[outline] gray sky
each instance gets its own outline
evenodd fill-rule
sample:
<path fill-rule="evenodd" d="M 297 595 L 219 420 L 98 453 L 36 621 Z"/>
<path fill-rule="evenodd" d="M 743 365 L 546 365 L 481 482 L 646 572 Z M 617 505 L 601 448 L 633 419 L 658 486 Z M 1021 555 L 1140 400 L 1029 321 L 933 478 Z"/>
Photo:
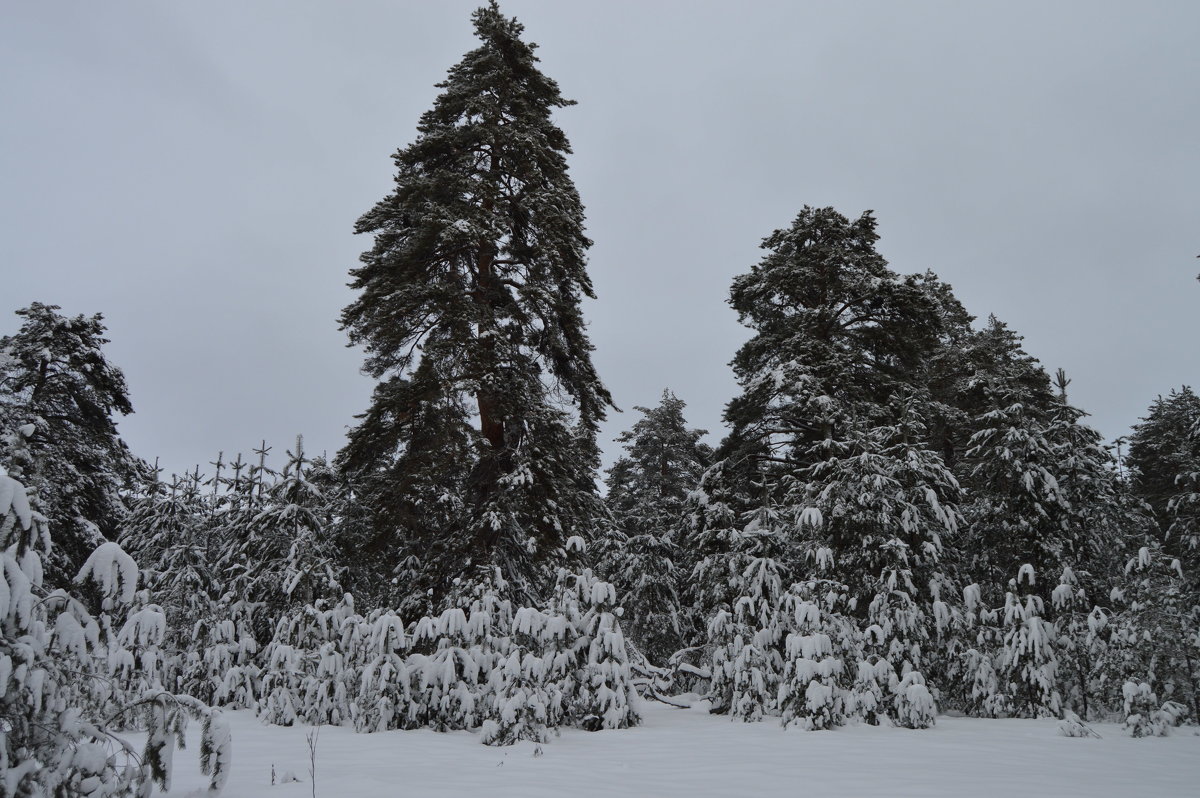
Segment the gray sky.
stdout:
<path fill-rule="evenodd" d="M 579 105 L 557 115 L 575 147 L 571 168 L 588 211 L 592 274 L 600 299 L 587 307 L 598 368 L 620 406 L 601 436 L 611 462 L 615 436 L 668 386 L 689 404 L 689 420 L 720 435 L 720 411 L 736 390 L 727 361 L 747 335 L 725 303 L 730 281 L 758 260 L 760 239 L 791 221 L 802 205 L 833 205 L 849 216 L 874 208 L 880 221 L 880 250 L 897 272 L 936 270 L 976 317 L 995 313 L 1025 336 L 1030 353 L 1073 378 L 1072 397 L 1109 439 L 1125 433 L 1157 394 L 1200 381 L 1200 224 L 1200 3 L 1186 2 L 589 2 L 505 0 L 501 8 L 524 22 L 547 71 Z M 478 2 L 116 2 L 7 3 L 0 38 L 0 333 L 16 329 L 14 310 L 36 300 L 107 317 L 111 359 L 126 371 L 137 413 L 120 426 L 135 451 L 175 470 L 268 440 L 279 454 L 302 431 L 310 449 L 335 451 L 371 389 L 335 320 L 350 298 L 346 273 L 370 242 L 351 233 L 354 220 L 391 189 L 391 152 L 408 143 L 446 70 L 474 45 L 468 16 Z"/>

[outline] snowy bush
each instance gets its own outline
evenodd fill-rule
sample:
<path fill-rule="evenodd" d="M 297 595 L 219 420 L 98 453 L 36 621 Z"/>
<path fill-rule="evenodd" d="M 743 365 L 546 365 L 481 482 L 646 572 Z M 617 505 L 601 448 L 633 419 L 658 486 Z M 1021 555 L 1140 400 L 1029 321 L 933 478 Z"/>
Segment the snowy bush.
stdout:
<path fill-rule="evenodd" d="M 887 717 L 889 705 L 889 688 L 894 683 L 898 683 L 894 670 L 888 660 L 872 655 L 858 663 L 856 674 L 848 700 L 848 711 L 872 725 L 878 725 L 881 718 Z M 874 632 L 869 628 L 866 633 L 869 638 Z"/>
<path fill-rule="evenodd" d="M 1160 711 L 1169 722 L 1170 726 L 1181 726 L 1190 714 L 1190 710 L 1184 705 L 1174 701 L 1165 701 L 1160 709 Z"/>
<path fill-rule="evenodd" d="M 1172 723 L 1171 716 L 1157 707 L 1157 699 L 1149 684 L 1143 682 L 1125 681 L 1122 690 L 1124 698 L 1124 727 L 1129 735 L 1136 738 L 1154 736 L 1166 736 Z"/>
<path fill-rule="evenodd" d="M 893 720 L 897 726 L 912 729 L 924 729 L 933 726 L 936 722 L 937 709 L 932 695 L 925 683 L 923 676 L 917 671 L 910 671 L 894 685 Z"/>
<path fill-rule="evenodd" d="M 1063 719 L 1059 722 L 1058 727 L 1059 733 L 1064 736 L 1076 738 L 1093 737 L 1098 737 L 1099 735 L 1084 723 L 1076 713 L 1068 710 L 1064 712 Z"/>
<path fill-rule="evenodd" d="M 481 742 L 490 745 L 509 745 L 523 739 L 541 743 L 548 742 L 549 702 L 545 685 L 545 660 L 536 654 L 517 647 L 489 674 L 489 686 L 494 702 L 494 714 L 482 723 Z"/>

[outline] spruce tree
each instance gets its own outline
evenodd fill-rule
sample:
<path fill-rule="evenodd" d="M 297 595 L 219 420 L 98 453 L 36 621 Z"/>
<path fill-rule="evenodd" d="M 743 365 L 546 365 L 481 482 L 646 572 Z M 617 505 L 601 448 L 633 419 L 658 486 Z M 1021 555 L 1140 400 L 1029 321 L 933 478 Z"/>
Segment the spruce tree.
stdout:
<path fill-rule="evenodd" d="M 568 140 L 551 119 L 553 110 L 573 104 L 538 67 L 533 45 L 522 40 L 523 25 L 502 15 L 494 2 L 472 14 L 479 45 L 451 69 L 432 108 L 421 117 L 416 141 L 396 153 L 396 189 L 359 220 L 355 232 L 374 235 L 375 243 L 351 273 L 358 298 L 343 311 L 341 322 L 352 343 L 366 348 L 365 371 L 381 382 L 339 459 L 367 513 L 366 553 L 406 567 L 403 594 L 442 600 L 454 579 L 498 565 L 515 591 L 534 594 L 550 582 L 568 536 L 589 534 L 604 512 L 594 485 L 596 427 L 612 400 L 594 370 L 580 303 L 594 293 L 585 266 L 584 210 L 567 170 Z"/>
<path fill-rule="evenodd" d="M 1124 577 L 1113 593 L 1121 607 L 1113 621 L 1114 631 L 1106 665 L 1114 687 L 1124 679 L 1147 681 L 1160 699 L 1178 702 L 1200 719 L 1200 603 L 1180 560 L 1167 554 L 1155 543 L 1140 548 L 1126 565 Z"/>
<path fill-rule="evenodd" d="M 1200 422 L 1200 399 L 1190 387 L 1184 386 L 1177 390 L 1173 389 L 1166 397 L 1160 396 L 1152 403 L 1146 416 L 1135 427 L 1129 442 L 1129 454 L 1125 465 L 1129 466 L 1132 490 L 1150 505 L 1163 530 L 1170 525 L 1169 501 L 1179 492 L 1178 481 L 1180 476 L 1197 469 L 1200 459 L 1200 439 L 1193 437 L 1192 431 Z"/>
<path fill-rule="evenodd" d="M 1082 422 L 1088 414 L 1068 403 L 1067 388 L 1070 381 L 1060 368 L 1055 377 L 1058 396 L 1052 406 L 1046 436 L 1055 452 L 1054 470 L 1061 493 L 1068 506 L 1065 521 L 1064 557 L 1080 571 L 1076 575 L 1084 579 L 1086 588 L 1097 588 L 1110 583 L 1110 577 L 1118 573 L 1124 559 L 1125 538 L 1131 532 L 1148 527 L 1145 513 L 1135 511 L 1126 500 L 1113 456 L 1103 444 L 1100 433 Z"/>
<path fill-rule="evenodd" d="M 968 573 L 985 587 L 997 588 L 1007 583 L 1006 575 L 1029 563 L 1036 573 L 1058 573 L 1069 558 L 1067 516 L 1071 509 L 1054 472 L 1058 459 L 1048 438 L 1045 414 L 1002 385 L 991 392 L 992 408 L 978 417 L 975 423 L 981 428 L 971 438 L 972 448 L 966 453 L 970 471 L 970 500 L 962 509 L 970 530 L 966 543 Z"/>
<path fill-rule="evenodd" d="M 1041 598 L 1035 591 L 1036 574 L 1031 565 L 1023 564 L 1019 569 L 1017 579 L 1009 582 L 1009 589 L 1005 599 L 1004 622 L 1004 644 L 1000 654 L 1000 670 L 1006 681 L 1008 698 L 1013 711 L 1029 717 L 1061 716 L 1061 699 L 1058 687 L 1059 683 L 1057 641 L 1054 627 L 1044 619 L 1045 606 Z"/>
<path fill-rule="evenodd" d="M 214 535 L 197 471 L 182 477 L 174 476 L 169 487 L 153 485 L 146 495 L 136 500 L 120 541 L 144 567 L 147 582 L 154 591 L 158 601 L 166 608 L 174 623 L 175 643 L 186 649 L 193 632 L 193 626 L 210 612 L 222 592 L 214 568 L 220 543 L 212 547 Z"/>
<path fill-rule="evenodd" d="M 894 405 L 901 395 L 915 394 L 916 382 L 926 376 L 925 362 L 943 346 L 947 325 L 960 316 L 948 288 L 930 274 L 899 276 L 876 250 L 876 221 L 870 211 L 851 221 L 833 208 L 803 208 L 789 228 L 777 230 L 763 241 L 764 258 L 747 273 L 734 279 L 729 302 L 755 335 L 739 350 L 732 364 L 742 392 L 726 407 L 725 419 L 732 429 L 715 454 L 718 462 L 706 473 L 687 513 L 689 541 L 700 556 L 691 593 L 707 613 L 731 597 L 709 583 L 735 574 L 743 564 L 732 557 L 748 524 L 767 517 L 776 518 L 782 550 L 778 555 L 785 569 L 798 569 L 812 552 L 811 527 L 800 519 L 812 508 L 809 470 L 853 448 L 850 442 L 872 428 L 898 420 Z M 862 542 L 851 533 L 842 542 L 856 551 Z"/>
<path fill-rule="evenodd" d="M 302 437 L 298 436 L 294 450 L 287 452 L 288 461 L 278 479 L 268 487 L 259 511 L 240 532 L 240 540 L 232 541 L 232 560 L 239 565 L 237 578 L 232 585 L 235 594 L 262 605 L 272 617 L 320 598 L 335 599 L 341 595 L 331 545 L 326 532 L 331 523 L 329 512 L 330 502 L 317 484 L 326 470 L 323 461 L 312 461 L 305 456 Z"/>
<path fill-rule="evenodd" d="M 47 563 L 47 582 L 62 586 L 78 569 L 90 551 L 105 539 L 115 539 L 126 512 L 121 493 L 137 478 L 140 465 L 117 433 L 116 418 L 133 412 L 123 372 L 108 362 L 103 349 L 105 328 L 101 315 L 68 317 L 60 314 L 58 306 L 36 303 L 16 312 L 24 320 L 17 333 L 0 338 L 0 463 L 35 491 L 35 500 L 44 506 L 56 545 Z"/>
<path fill-rule="evenodd" d="M 1093 604 L 1071 568 L 1067 567 L 1062 572 L 1058 585 L 1051 594 L 1055 615 L 1056 647 L 1059 653 L 1058 677 L 1064 705 L 1074 710 L 1082 720 L 1089 720 L 1099 707 L 1097 677 L 1106 655 L 1109 615 L 1100 607 Z"/>
<path fill-rule="evenodd" d="M 606 567 L 621 597 L 630 636 L 651 661 L 662 663 L 680 647 L 685 622 L 679 596 L 682 580 L 690 575 L 690 553 L 675 540 L 687 496 L 698 484 L 712 450 L 699 440 L 706 431 L 688 428 L 682 412 L 686 404 L 667 390 L 656 408 L 635 407 L 644 417 L 616 439 L 627 451 L 609 470 L 607 503 L 623 540 L 608 553 Z"/>
<path fill-rule="evenodd" d="M 1130 442 L 1128 463 L 1133 494 L 1148 504 L 1157 524 L 1156 537 L 1166 552 L 1181 559 L 1191 580 L 1196 580 L 1200 569 L 1200 400 L 1190 387 L 1185 386 L 1165 397 L 1158 397 L 1151 406 L 1147 415 L 1134 429 Z M 1200 588 L 1200 581 L 1193 581 L 1192 590 Z"/>

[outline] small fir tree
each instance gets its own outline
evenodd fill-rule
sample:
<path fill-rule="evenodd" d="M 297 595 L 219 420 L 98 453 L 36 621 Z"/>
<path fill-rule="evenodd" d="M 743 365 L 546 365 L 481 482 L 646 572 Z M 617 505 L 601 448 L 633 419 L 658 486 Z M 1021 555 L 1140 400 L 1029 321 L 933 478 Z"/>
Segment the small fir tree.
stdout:
<path fill-rule="evenodd" d="M 1035 572 L 1031 565 L 1025 564 L 1019 570 L 1016 581 L 1011 583 L 1005 602 L 1004 617 L 1004 642 L 1000 658 L 1000 673 L 1008 684 L 1007 691 L 1013 711 L 1028 717 L 1061 716 L 1061 698 L 1059 692 L 1058 655 L 1054 628 L 1044 617 L 1044 603 L 1036 591 Z"/>
<path fill-rule="evenodd" d="M 853 622 L 842 613 L 847 603 L 846 586 L 827 580 L 812 580 L 794 585 L 788 595 L 786 609 L 792 623 L 786 639 L 786 655 L 778 699 L 784 727 L 796 726 L 809 730 L 827 730 L 845 724 L 848 712 L 847 703 L 849 698 L 847 661 L 856 662 L 862 659 Z"/>

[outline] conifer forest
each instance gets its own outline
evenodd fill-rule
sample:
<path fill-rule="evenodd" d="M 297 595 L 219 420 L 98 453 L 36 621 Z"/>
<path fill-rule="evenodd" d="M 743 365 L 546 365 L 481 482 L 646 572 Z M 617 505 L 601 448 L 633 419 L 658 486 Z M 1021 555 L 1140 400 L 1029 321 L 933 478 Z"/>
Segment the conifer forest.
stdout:
<path fill-rule="evenodd" d="M 339 264 L 353 297 L 337 317 L 309 323 L 339 328 L 373 387 L 336 450 L 311 449 L 304 438 L 246 441 L 243 451 L 196 452 L 199 464 L 177 474 L 124 440 L 117 426 L 135 407 L 102 307 L 77 316 L 47 294 L 0 319 L 0 796 L 137 796 L 197 789 L 230 795 L 393 795 L 367 776 L 402 756 L 442 763 L 435 782 L 412 775 L 411 795 L 563 794 L 554 757 L 623 761 L 628 747 L 662 745 L 714 763 L 655 780 L 600 763 L 574 786 L 575 794 L 790 795 L 806 790 L 864 795 L 1184 795 L 1200 773 L 1200 398 L 1187 384 L 1151 387 L 1127 437 L 1109 441 L 1092 425 L 1068 370 L 1046 367 L 1013 326 L 964 300 L 934 270 L 895 271 L 873 210 L 797 203 L 788 219 L 762 219 L 758 258 L 730 265 L 726 312 L 742 326 L 719 430 L 698 429 L 682 391 L 661 385 L 646 406 L 615 399 L 598 364 L 588 314 L 606 301 L 594 288 L 585 202 L 571 173 L 572 145 L 560 124 L 576 103 L 544 69 L 522 23 L 492 0 L 469 15 L 475 42 L 437 85 L 436 97 L 392 156 L 394 183 L 357 219 L 358 265 Z M 1129 782 L 1071 781 L 1022 746 L 1134 768 Z M 758 745 L 757 776 L 742 776 L 711 759 L 734 745 Z M 1015 760 L 1009 786 L 970 774 L 972 756 Z M 931 752 L 923 782 L 888 781 L 923 751 Z M 623 431 L 610 443 L 601 430 L 615 420 Z M 1001 742 L 1013 728 L 1033 741 Z"/>

